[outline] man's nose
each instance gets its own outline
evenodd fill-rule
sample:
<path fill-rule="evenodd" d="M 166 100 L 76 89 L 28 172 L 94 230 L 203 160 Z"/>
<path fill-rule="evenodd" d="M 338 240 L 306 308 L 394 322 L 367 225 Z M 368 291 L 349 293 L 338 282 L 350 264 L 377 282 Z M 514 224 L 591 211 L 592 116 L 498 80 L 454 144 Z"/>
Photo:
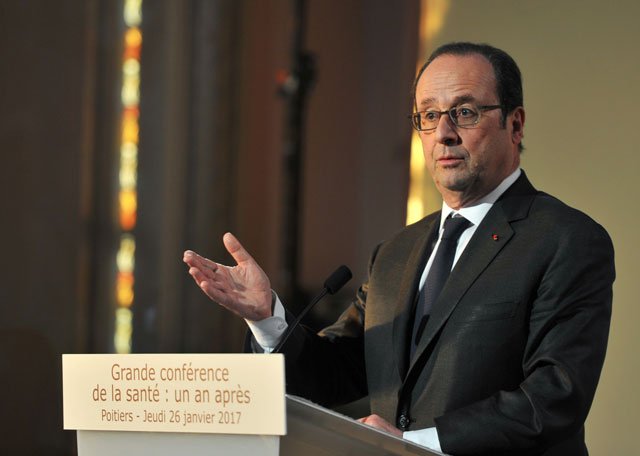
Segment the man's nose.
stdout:
<path fill-rule="evenodd" d="M 435 132 L 437 142 L 446 145 L 454 145 L 459 143 L 460 139 L 456 128 L 451 119 L 448 115 L 442 115 L 439 120 Z"/>

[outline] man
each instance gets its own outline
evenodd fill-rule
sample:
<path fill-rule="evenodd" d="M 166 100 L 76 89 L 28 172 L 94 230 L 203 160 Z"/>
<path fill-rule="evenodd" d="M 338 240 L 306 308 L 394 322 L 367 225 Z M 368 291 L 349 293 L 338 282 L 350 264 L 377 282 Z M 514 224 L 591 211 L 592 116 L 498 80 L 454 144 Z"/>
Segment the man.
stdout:
<path fill-rule="evenodd" d="M 614 276 L 613 247 L 604 229 L 584 214 L 533 188 L 519 165 L 525 118 L 520 73 L 514 61 L 505 52 L 486 45 L 451 43 L 436 50 L 419 73 L 415 85 L 414 127 L 419 130 L 427 166 L 443 199 L 443 209 L 404 229 L 377 247 L 370 260 L 368 281 L 361 287 L 354 302 L 335 324 L 316 335 L 301 327 L 295 331 L 285 347 L 289 391 L 329 405 L 369 395 L 372 415 L 360 421 L 449 454 L 586 455 L 583 427 L 595 390 L 606 351 Z M 255 337 L 254 346 L 267 350 L 275 346 L 286 325 L 283 307 L 276 298 L 273 314 L 269 279 L 232 235 L 226 234 L 223 242 L 239 265 L 231 269 L 185 251 L 190 274 L 208 296 L 247 320 Z M 462 228 L 453 238 L 446 234 L 451 219 Z M 443 263 L 449 276 L 437 282 Z"/>

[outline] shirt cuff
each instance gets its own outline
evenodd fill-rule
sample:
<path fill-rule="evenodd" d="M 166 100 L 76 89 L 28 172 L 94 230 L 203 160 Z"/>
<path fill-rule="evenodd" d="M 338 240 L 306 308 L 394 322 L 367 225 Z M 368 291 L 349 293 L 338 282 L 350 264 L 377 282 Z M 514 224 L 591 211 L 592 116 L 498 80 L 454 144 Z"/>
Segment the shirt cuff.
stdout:
<path fill-rule="evenodd" d="M 417 444 L 437 451 L 442 452 L 440 445 L 439 439 L 436 427 L 427 428 L 413 431 L 407 431 L 403 433 L 403 438 Z"/>
<path fill-rule="evenodd" d="M 266 353 L 270 353 L 276 347 L 288 325 L 285 316 L 285 309 L 276 293 L 272 291 L 272 296 L 274 300 L 273 316 L 257 321 L 245 320 L 257 342 L 263 349 Z"/>

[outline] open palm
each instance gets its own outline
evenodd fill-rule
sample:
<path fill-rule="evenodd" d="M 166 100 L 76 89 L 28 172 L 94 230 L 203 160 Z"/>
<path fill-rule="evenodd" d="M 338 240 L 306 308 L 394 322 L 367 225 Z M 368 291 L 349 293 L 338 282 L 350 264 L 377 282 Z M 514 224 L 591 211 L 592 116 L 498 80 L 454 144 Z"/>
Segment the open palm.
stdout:
<path fill-rule="evenodd" d="M 257 321 L 271 316 L 271 288 L 269 279 L 262 269 L 234 236 L 230 233 L 226 233 L 223 238 L 224 245 L 236 262 L 237 266 L 228 266 L 220 264 L 203 257 L 192 251 L 185 251 L 183 260 L 189 267 L 189 273 L 201 289 L 209 298 L 243 318 L 248 320 Z"/>

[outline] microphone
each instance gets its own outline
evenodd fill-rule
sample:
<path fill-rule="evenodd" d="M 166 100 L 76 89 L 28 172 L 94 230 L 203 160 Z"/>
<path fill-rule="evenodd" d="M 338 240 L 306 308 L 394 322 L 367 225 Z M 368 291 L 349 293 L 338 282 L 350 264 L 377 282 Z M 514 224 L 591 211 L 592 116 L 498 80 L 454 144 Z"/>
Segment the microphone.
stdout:
<path fill-rule="evenodd" d="M 326 279 L 323 285 L 323 290 L 317 295 L 311 301 L 288 327 L 285 331 L 280 341 L 276 346 L 271 353 L 280 353 L 281 350 L 289 337 L 305 315 L 327 294 L 333 295 L 337 292 L 352 278 L 352 274 L 349 268 L 345 265 L 341 265 Z"/>

